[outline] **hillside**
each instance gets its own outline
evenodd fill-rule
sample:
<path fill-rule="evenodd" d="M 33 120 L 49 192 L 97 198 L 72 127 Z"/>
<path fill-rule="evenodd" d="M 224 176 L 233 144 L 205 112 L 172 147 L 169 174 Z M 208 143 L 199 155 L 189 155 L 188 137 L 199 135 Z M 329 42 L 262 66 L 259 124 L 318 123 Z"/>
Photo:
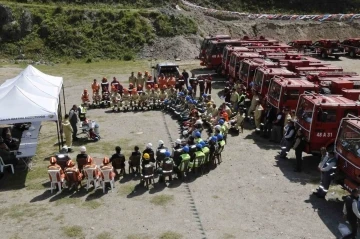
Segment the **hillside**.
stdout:
<path fill-rule="evenodd" d="M 88 1 L 64 3 L 59 1 L 37 0 L 28 3 L 27 0 L 0 2 L 0 57 L 10 59 L 30 59 L 36 61 L 65 61 L 78 58 L 90 61 L 97 59 L 114 59 L 131 60 L 135 58 L 145 58 L 172 59 L 176 58 L 187 59 L 193 58 L 197 55 L 202 37 L 209 34 L 229 34 L 233 36 L 258 36 L 263 35 L 285 41 L 297 39 L 309 39 L 314 40 L 325 37 L 343 39 L 349 37 L 360 36 L 360 27 L 358 22 L 329 22 L 287 21 L 269 21 L 260 19 L 254 20 L 238 18 L 225 18 L 219 15 L 211 15 L 185 6 L 178 1 L 152 0 L 118 0 L 112 1 L 108 4 L 97 2 Z M 298 0 L 288 1 L 294 4 L 281 4 L 280 0 L 257 1 L 251 0 L 236 1 L 224 0 L 193 0 L 199 4 L 220 9 L 245 10 L 254 8 L 254 12 L 262 9 L 292 11 L 296 9 L 302 11 L 307 5 L 302 8 Z M 348 3 L 345 7 L 349 11 L 358 7 L 360 0 L 346 0 L 338 2 L 340 9 L 344 2 Z M 331 9 L 333 4 L 323 5 L 324 9 Z M 316 2 L 312 11 L 320 8 Z M 179 2 L 180 10 L 174 7 Z"/>

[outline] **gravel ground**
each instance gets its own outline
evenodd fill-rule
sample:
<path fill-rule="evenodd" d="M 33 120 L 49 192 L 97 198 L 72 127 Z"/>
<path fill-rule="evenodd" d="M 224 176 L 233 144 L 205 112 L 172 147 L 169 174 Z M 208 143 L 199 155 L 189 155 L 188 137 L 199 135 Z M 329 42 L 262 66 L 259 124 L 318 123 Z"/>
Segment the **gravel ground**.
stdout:
<path fill-rule="evenodd" d="M 105 194 L 99 189 L 74 193 L 64 192 L 56 195 L 49 192 L 49 186 L 45 168 L 48 162 L 45 158 L 51 155 L 56 149 L 53 144 L 56 140 L 53 133 L 54 124 L 44 123 L 40 137 L 41 148 L 38 152 L 33 170 L 27 174 L 18 172 L 15 178 L 8 174 L 0 181 L 0 213 L 2 238 L 57 238 L 61 236 L 77 238 L 187 238 L 191 239 L 204 238 L 214 239 L 228 238 L 338 238 L 337 225 L 341 218 L 342 203 L 338 200 L 344 192 L 335 186 L 331 188 L 327 200 L 322 200 L 309 195 L 319 182 L 319 175 L 316 169 L 318 159 L 304 154 L 304 173 L 296 173 L 292 171 L 295 163 L 293 151 L 289 160 L 277 159 L 278 145 L 273 145 L 259 137 L 249 130 L 238 136 L 230 136 L 223 155 L 223 163 L 209 173 L 197 178 L 193 177 L 186 183 L 174 181 L 166 187 L 158 184 L 148 190 L 136 186 L 139 180 L 132 177 L 126 177 L 116 181 L 114 192 Z M 168 115 L 163 115 L 161 111 L 132 113 L 104 113 L 104 109 L 89 110 L 88 117 L 100 123 L 100 131 L 103 138 L 100 142 L 87 144 L 90 154 L 95 157 L 109 156 L 116 145 L 121 145 L 127 157 L 133 146 L 138 145 L 143 149 L 148 141 L 156 145 L 160 138 L 168 145 L 179 137 L 178 124 Z M 97 63 L 93 63 L 93 69 L 85 70 L 71 65 L 65 75 L 67 107 L 79 101 L 79 92 L 93 78 Z M 347 71 L 357 70 L 358 60 L 343 59 L 331 63 L 341 66 Z M 0 68 L 0 82 L 15 75 L 21 70 L 15 66 Z M 116 76 L 124 82 L 129 66 L 123 67 L 119 64 Z M 41 68 L 46 73 L 59 73 L 63 66 Z M 186 68 L 191 69 L 199 67 L 193 62 L 184 62 Z M 213 96 L 217 102 L 222 102 L 217 96 L 219 89 L 214 89 Z M 136 67 L 147 69 L 148 63 L 137 63 Z M 109 63 L 109 67 L 97 75 L 107 74 L 112 69 Z M 220 88 L 222 82 L 215 84 L 216 88 Z M 17 182 L 26 178 L 26 182 Z M 167 134 L 166 126 L 171 134 Z"/>

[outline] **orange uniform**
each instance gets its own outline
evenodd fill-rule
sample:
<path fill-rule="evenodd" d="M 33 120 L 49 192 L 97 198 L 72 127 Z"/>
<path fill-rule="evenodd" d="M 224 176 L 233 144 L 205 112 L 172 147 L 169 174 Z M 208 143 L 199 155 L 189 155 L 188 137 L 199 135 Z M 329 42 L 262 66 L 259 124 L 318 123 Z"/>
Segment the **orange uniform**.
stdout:
<path fill-rule="evenodd" d="M 90 101 L 90 96 L 87 91 L 88 90 L 84 90 L 83 95 L 82 93 L 81 99 L 83 103 L 86 103 Z"/>
<path fill-rule="evenodd" d="M 115 175 L 115 172 L 113 170 L 113 166 L 110 165 L 110 161 L 109 158 L 105 157 L 103 160 L 103 165 L 101 166 L 100 167 L 101 170 L 109 170 L 110 168 L 111 172 L 109 172 L 109 175 L 108 175 L 111 180 L 114 179 Z M 101 176 L 103 180 L 105 178 L 103 172 L 101 172 Z"/>
<path fill-rule="evenodd" d="M 98 91 L 99 91 L 100 87 L 100 83 L 99 85 L 97 82 L 93 82 L 95 83 L 92 83 L 91 87 L 93 92 L 94 93 Z"/>
<path fill-rule="evenodd" d="M 177 86 L 176 85 L 176 81 L 175 77 L 170 77 L 167 83 L 168 88 L 173 87 Z"/>
<path fill-rule="evenodd" d="M 168 85 L 167 84 L 167 80 L 165 76 L 160 76 L 158 79 L 158 84 L 161 90 L 163 87 L 164 86 Z"/>
<path fill-rule="evenodd" d="M 64 171 L 62 170 L 60 165 L 57 164 L 57 161 L 55 157 L 51 157 L 50 160 L 50 165 L 48 166 L 48 170 L 60 170 L 60 174 L 58 180 L 59 180 L 63 181 L 65 177 Z M 49 176 L 50 178 L 50 175 Z M 50 179 L 51 181 L 51 178 Z"/>
<path fill-rule="evenodd" d="M 97 165 L 93 163 L 93 159 L 89 156 L 87 160 L 87 162 L 84 166 L 83 168 L 86 176 L 86 172 L 85 169 L 95 168 L 94 172 L 93 173 L 93 177 L 98 178 L 101 176 L 101 172 L 98 169 Z"/>

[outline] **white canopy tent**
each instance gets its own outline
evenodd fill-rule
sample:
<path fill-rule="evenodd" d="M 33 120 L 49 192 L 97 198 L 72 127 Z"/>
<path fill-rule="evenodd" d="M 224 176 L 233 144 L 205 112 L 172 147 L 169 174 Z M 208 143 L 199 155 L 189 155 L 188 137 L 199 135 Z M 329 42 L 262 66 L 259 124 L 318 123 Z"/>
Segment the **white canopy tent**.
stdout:
<path fill-rule="evenodd" d="M 60 99 L 61 89 L 63 92 L 63 100 L 65 106 L 65 101 L 63 83 L 63 78 L 45 74 L 30 65 L 17 76 L 11 79 L 6 80 L 0 87 L 0 108 L 5 110 L 0 111 L 0 124 L 12 124 L 29 122 L 33 123 L 37 122 L 41 124 L 42 121 L 52 121 L 56 122 L 57 129 L 58 141 L 63 145 L 62 135 L 59 132 L 59 127 L 61 124 L 61 117 L 62 113 Z"/>

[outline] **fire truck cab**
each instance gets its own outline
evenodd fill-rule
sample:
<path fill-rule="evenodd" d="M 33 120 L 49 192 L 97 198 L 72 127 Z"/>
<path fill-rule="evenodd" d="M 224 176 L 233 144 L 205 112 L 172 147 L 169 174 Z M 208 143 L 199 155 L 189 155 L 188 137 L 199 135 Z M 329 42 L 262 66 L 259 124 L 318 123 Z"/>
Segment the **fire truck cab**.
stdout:
<path fill-rule="evenodd" d="M 234 80 L 234 81 L 239 79 L 239 70 L 241 63 L 244 59 L 253 59 L 262 57 L 257 53 L 253 52 L 233 52 L 231 55 L 229 66 L 229 73 L 230 79 Z"/>
<path fill-rule="evenodd" d="M 321 147 L 332 148 L 334 143 L 339 125 L 343 117 L 347 116 L 349 114 L 359 115 L 360 111 L 360 102 L 356 102 L 339 95 L 326 95 L 306 93 L 301 95 L 298 102 L 296 113 L 297 120 L 296 125 L 303 130 L 303 132 L 307 140 L 307 143 L 304 151 L 307 153 L 318 154 Z"/>
<path fill-rule="evenodd" d="M 299 51 L 308 49 L 313 43 L 311 40 L 294 40 L 296 41 L 289 42 L 288 45 L 298 50 Z"/>
<path fill-rule="evenodd" d="M 353 58 L 360 54 L 360 38 L 349 38 L 351 39 L 347 39 L 342 42 L 341 45 L 345 50 L 345 51 L 349 56 Z"/>
<path fill-rule="evenodd" d="M 253 88 L 258 92 L 261 97 L 265 97 L 268 92 L 269 86 L 271 82 L 272 79 L 276 76 L 290 78 L 296 78 L 297 74 L 288 70 L 284 68 L 270 68 L 261 66 L 256 69 L 256 70 L 253 83 Z"/>
<path fill-rule="evenodd" d="M 230 39 L 232 38 L 228 35 L 214 35 L 216 36 L 211 36 L 205 37 L 201 44 L 199 57 L 197 57 L 201 60 L 203 60 L 205 56 L 206 50 L 207 49 L 209 45 L 212 40 L 221 39 Z"/>
<path fill-rule="evenodd" d="M 278 67 L 278 64 L 271 61 L 260 58 L 256 58 L 252 59 L 244 59 L 241 63 L 239 69 L 239 76 L 240 80 L 248 90 L 248 91 L 252 91 L 250 85 L 254 78 L 256 68 L 260 66 L 265 66 L 269 68 L 273 68 Z"/>
<path fill-rule="evenodd" d="M 236 52 L 252 52 L 254 51 L 245 47 L 236 47 L 228 45 L 228 46 L 225 47 L 223 51 L 222 62 L 222 73 L 223 75 L 227 75 L 229 72 L 229 62 L 230 64 L 232 54 Z"/>
<path fill-rule="evenodd" d="M 296 110 L 298 100 L 300 95 L 306 92 L 319 93 L 319 85 L 310 82 L 303 78 L 287 78 L 275 76 L 271 82 L 269 88 L 267 96 L 267 100 L 269 104 L 278 109 L 282 109 L 283 107 L 287 108 L 291 110 Z"/>
<path fill-rule="evenodd" d="M 336 60 L 337 59 L 340 57 L 345 55 L 345 53 L 344 48 L 340 45 L 340 41 L 335 39 L 322 39 L 316 42 L 310 47 L 314 50 L 315 54 L 319 55 L 323 58 L 327 58 L 329 56 L 334 56 Z"/>
<path fill-rule="evenodd" d="M 360 118 L 354 115 L 349 114 L 344 118 L 341 121 L 337 134 L 335 142 L 335 153 L 338 159 L 338 169 L 344 174 L 345 178 L 343 185 L 349 191 L 360 186 Z"/>
<path fill-rule="evenodd" d="M 341 72 L 344 70 L 340 67 L 330 66 L 309 66 L 307 67 L 295 67 L 295 69 L 293 69 L 294 72 L 300 75 L 304 76 L 308 75 L 309 72 Z"/>

